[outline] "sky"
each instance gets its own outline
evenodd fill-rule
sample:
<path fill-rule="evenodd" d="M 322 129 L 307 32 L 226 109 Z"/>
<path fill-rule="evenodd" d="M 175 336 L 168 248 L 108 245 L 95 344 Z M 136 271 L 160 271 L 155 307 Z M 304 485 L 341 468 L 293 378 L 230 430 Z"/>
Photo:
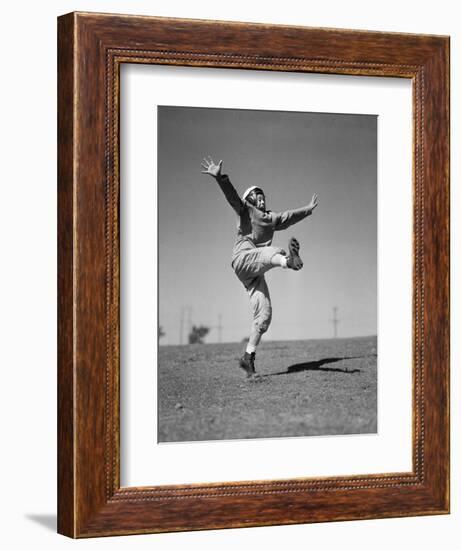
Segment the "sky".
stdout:
<path fill-rule="evenodd" d="M 286 230 L 274 233 L 273 245 L 285 248 L 292 235 L 299 239 L 304 267 L 301 271 L 274 269 L 266 274 L 273 307 L 272 324 L 264 338 L 268 341 L 333 337 L 333 308 L 337 306 L 338 336 L 343 337 L 377 334 L 377 116 L 361 115 L 158 106 L 159 289 L 159 321 L 165 332 L 159 344 L 178 344 L 181 340 L 181 315 L 184 319 L 182 337 L 185 343 L 188 324 L 205 325 L 211 328 L 206 343 L 240 341 L 248 335 L 251 322 L 251 314 L 245 289 L 230 266 L 232 249 L 236 238 L 236 216 L 213 178 L 201 173 L 201 158 L 210 155 L 217 162 L 223 159 L 223 173 L 227 173 L 239 194 L 252 185 L 262 186 L 266 195 L 266 207 L 275 212 L 307 205 L 315 192 L 319 195 L 319 205 L 311 216 Z"/>

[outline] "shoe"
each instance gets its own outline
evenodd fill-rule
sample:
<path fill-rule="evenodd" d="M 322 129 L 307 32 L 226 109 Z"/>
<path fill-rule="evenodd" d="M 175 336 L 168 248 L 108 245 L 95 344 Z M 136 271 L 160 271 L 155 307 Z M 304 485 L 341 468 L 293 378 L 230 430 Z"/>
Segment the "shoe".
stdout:
<path fill-rule="evenodd" d="M 299 270 L 303 267 L 303 263 L 299 255 L 300 245 L 296 238 L 292 237 L 289 241 L 288 247 L 289 251 L 289 254 L 287 258 L 287 267 L 294 270 Z"/>
<path fill-rule="evenodd" d="M 254 364 L 255 358 L 255 354 L 254 352 L 250 354 L 246 352 L 245 353 L 240 359 L 239 362 L 239 367 L 245 371 L 248 377 L 255 375 L 255 369 Z"/>

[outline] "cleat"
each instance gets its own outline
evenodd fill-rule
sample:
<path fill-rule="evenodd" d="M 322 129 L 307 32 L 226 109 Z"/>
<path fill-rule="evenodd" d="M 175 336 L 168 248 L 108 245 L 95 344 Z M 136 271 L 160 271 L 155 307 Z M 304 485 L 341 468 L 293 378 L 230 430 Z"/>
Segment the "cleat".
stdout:
<path fill-rule="evenodd" d="M 289 251 L 289 255 L 287 258 L 287 267 L 296 271 L 300 270 L 303 266 L 303 263 L 299 255 L 300 245 L 296 238 L 292 237 L 289 242 L 288 247 Z"/>
<path fill-rule="evenodd" d="M 255 371 L 254 363 L 255 357 L 255 353 L 248 354 L 246 351 L 245 353 L 239 360 L 239 367 L 246 372 L 248 378 L 252 377 L 256 374 Z"/>

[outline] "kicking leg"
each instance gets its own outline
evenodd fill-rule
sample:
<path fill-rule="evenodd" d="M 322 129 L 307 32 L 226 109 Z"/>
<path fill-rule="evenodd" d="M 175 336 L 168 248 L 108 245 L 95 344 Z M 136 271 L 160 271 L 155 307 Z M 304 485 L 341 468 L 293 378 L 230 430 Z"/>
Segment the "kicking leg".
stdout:
<path fill-rule="evenodd" d="M 295 237 L 290 238 L 288 247 L 289 249 L 289 254 L 287 258 L 287 267 L 296 271 L 302 269 L 303 263 L 299 255 L 300 245 Z"/>
<path fill-rule="evenodd" d="M 273 255 L 270 261 L 271 261 L 271 265 L 275 267 L 280 266 L 278 267 L 286 268 L 288 267 L 287 262 L 287 257 L 280 253 L 278 253 Z"/>
<path fill-rule="evenodd" d="M 298 241 L 293 236 L 289 242 L 289 255 L 287 256 L 281 253 L 277 253 L 272 256 L 270 262 L 273 267 L 279 266 L 283 268 L 289 268 L 295 270 L 299 270 L 303 267 L 303 263 L 299 255 L 300 246 Z"/>
<path fill-rule="evenodd" d="M 284 265 L 285 252 L 281 248 L 269 246 L 265 247 L 260 247 L 250 246 L 250 248 L 244 251 L 234 258 L 232 266 L 237 276 L 247 288 L 247 281 L 255 278 L 263 276 L 266 272 L 275 267 Z"/>

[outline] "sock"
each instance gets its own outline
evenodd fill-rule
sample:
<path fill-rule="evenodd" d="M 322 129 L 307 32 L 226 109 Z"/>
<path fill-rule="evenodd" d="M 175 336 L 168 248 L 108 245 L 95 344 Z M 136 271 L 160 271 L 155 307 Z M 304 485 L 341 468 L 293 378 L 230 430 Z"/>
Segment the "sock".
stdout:
<path fill-rule="evenodd" d="M 246 348 L 246 353 L 250 354 L 255 352 L 256 351 L 256 347 L 253 345 L 249 343 Z"/>
<path fill-rule="evenodd" d="M 285 269 L 288 267 L 287 264 L 287 259 L 286 257 L 282 257 L 281 260 L 281 267 Z"/>

